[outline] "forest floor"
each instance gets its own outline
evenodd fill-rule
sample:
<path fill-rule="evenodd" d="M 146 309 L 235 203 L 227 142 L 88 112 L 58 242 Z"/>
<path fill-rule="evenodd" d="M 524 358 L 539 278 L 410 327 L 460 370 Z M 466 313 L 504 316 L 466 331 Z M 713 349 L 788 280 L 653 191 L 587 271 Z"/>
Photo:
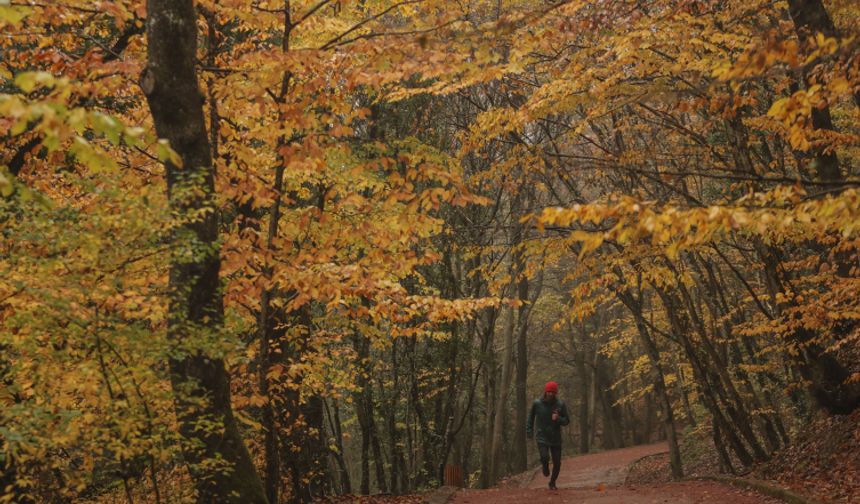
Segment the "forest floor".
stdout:
<path fill-rule="evenodd" d="M 791 445 L 775 453 L 771 460 L 753 468 L 743 477 L 757 479 L 778 487 L 783 487 L 823 503 L 844 504 L 860 503 L 860 409 L 851 415 L 833 416 L 821 415 L 795 436 Z M 660 484 L 668 481 L 669 463 L 668 454 L 658 454 L 638 460 L 633 466 L 628 480 L 641 484 Z M 716 474 L 718 470 L 716 456 L 712 450 L 702 450 L 693 456 L 682 448 L 685 453 L 684 465 L 687 476 L 707 476 Z"/>
<path fill-rule="evenodd" d="M 484 490 L 462 490 L 456 493 L 450 502 L 454 504 L 503 504 L 526 503 L 530 504 L 559 503 L 608 504 L 687 504 L 702 503 L 725 504 L 768 504 L 781 502 L 751 491 L 743 490 L 715 482 L 703 481 L 659 482 L 644 484 L 625 484 L 629 468 L 636 460 L 668 451 L 667 446 L 662 443 L 566 458 L 562 460 L 561 472 L 557 483 L 559 490 L 548 490 L 547 479 L 538 473 L 525 488 L 496 488 Z"/>

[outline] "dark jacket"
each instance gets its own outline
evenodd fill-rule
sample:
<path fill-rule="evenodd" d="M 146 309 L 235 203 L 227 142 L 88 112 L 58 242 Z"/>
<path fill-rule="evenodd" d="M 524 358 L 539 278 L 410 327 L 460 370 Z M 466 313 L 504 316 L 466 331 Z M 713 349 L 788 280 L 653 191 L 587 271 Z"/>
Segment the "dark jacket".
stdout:
<path fill-rule="evenodd" d="M 526 428 L 527 438 L 532 438 L 536 427 L 537 437 L 537 443 L 552 446 L 561 446 L 562 440 L 560 427 L 568 425 L 570 421 L 568 413 L 564 402 L 556 398 L 552 402 L 548 402 L 541 398 L 534 401 L 531 409 Z M 557 421 L 553 422 L 552 417 L 553 410 L 559 410 L 559 416 Z"/>

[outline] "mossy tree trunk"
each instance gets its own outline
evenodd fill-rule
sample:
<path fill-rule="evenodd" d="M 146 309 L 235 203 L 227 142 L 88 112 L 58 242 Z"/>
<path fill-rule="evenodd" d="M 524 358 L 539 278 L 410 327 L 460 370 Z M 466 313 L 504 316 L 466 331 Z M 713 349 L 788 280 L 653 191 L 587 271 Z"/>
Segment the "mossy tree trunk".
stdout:
<path fill-rule="evenodd" d="M 181 159 L 181 167 L 170 161 L 165 162 L 168 194 L 173 212 L 183 223 L 175 229 L 173 237 L 173 255 L 169 279 L 170 297 L 168 335 L 175 348 L 169 362 L 171 382 L 176 395 L 176 406 L 180 432 L 188 440 L 184 453 L 197 490 L 198 502 L 243 503 L 267 503 L 263 486 L 242 439 L 231 409 L 229 377 L 222 359 L 208 354 L 207 349 L 199 347 L 200 337 L 221 331 L 223 323 L 223 301 L 221 296 L 219 274 L 220 264 L 216 207 L 214 199 L 214 182 L 215 174 L 195 67 L 197 40 L 196 12 L 192 0 L 148 0 L 147 5 L 147 66 L 141 77 L 141 85 L 148 101 L 158 136 L 167 140 Z M 200 429 L 201 421 L 213 421 L 219 428 Z M 218 460 L 224 471 L 213 472 L 209 463 Z"/>

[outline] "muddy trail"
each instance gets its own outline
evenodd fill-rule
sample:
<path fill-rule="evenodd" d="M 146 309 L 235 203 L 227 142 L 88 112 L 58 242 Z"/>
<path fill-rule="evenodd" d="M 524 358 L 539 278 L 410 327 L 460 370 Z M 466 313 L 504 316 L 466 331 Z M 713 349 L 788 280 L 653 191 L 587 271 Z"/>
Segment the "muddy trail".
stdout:
<path fill-rule="evenodd" d="M 527 488 L 496 488 L 484 490 L 462 490 L 456 493 L 449 502 L 456 504 L 502 504 L 525 503 L 531 504 L 558 503 L 611 504 L 692 504 L 696 503 L 730 504 L 779 503 L 779 501 L 751 491 L 738 489 L 721 483 L 705 481 L 687 481 L 650 485 L 624 485 L 629 465 L 643 457 L 668 451 L 666 445 L 661 443 L 615 450 L 563 459 L 556 490 L 547 489 L 548 479 L 537 469 L 531 478 L 526 478 Z"/>

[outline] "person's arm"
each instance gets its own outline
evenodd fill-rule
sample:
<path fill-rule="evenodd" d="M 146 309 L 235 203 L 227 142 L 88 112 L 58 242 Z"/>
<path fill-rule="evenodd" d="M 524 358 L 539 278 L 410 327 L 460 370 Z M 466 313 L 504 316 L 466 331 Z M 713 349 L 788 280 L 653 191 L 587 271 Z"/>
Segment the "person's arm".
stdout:
<path fill-rule="evenodd" d="M 533 427 L 534 421 L 536 414 L 535 408 L 535 404 L 533 402 L 530 412 L 528 420 L 526 426 L 526 434 L 528 439 L 533 439 Z"/>
<path fill-rule="evenodd" d="M 565 403 L 562 403 L 559 414 L 558 423 L 562 426 L 568 425 L 570 423 L 570 419 L 568 413 Z"/>

